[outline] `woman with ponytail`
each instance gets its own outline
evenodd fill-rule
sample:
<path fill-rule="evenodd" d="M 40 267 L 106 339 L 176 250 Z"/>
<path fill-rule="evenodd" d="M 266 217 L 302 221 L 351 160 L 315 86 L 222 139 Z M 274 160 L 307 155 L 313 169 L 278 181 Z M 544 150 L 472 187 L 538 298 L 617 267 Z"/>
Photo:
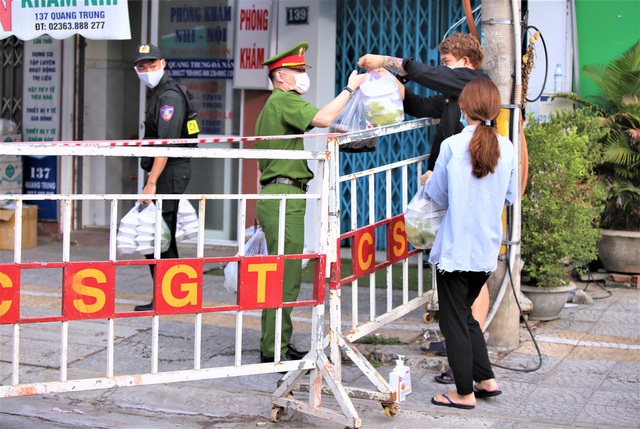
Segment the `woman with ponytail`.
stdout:
<path fill-rule="evenodd" d="M 456 390 L 432 398 L 432 404 L 465 409 L 475 408 L 477 398 L 497 396 L 501 393 L 492 370 L 482 330 L 472 314 L 471 306 L 491 273 L 497 268 L 497 260 L 503 234 L 501 217 L 504 205 L 512 205 L 517 195 L 516 159 L 513 144 L 506 138 L 500 136 L 493 124 L 501 110 L 500 95 L 496 85 L 488 79 L 480 78 L 468 82 L 458 99 L 463 116 L 469 124 L 459 133 L 443 141 L 433 173 L 426 182 L 426 193 L 433 201 L 447 209 L 430 254 L 429 262 L 436 267 L 440 328 L 445 338 L 447 355 L 454 377 Z"/>

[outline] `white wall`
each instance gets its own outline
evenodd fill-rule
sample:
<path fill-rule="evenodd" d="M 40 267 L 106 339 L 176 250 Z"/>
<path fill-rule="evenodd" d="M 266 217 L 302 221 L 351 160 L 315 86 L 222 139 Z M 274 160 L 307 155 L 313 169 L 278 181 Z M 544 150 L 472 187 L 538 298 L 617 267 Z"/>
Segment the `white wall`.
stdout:
<path fill-rule="evenodd" d="M 573 47 L 571 5 L 569 0 L 530 0 L 528 4 L 529 10 L 529 17 L 528 24 L 537 27 L 540 31 L 546 44 L 548 59 L 546 65 L 542 41 L 538 40 L 535 44 L 534 68 L 530 76 L 527 98 L 532 99 L 537 96 L 542 88 L 546 66 L 547 77 L 543 92 L 547 97 L 554 92 L 554 74 L 557 63 L 561 63 L 564 74 L 564 92 L 570 92 L 572 88 L 573 58 Z M 536 118 L 540 113 L 540 100 L 533 103 L 527 102 L 527 112 L 533 112 Z M 536 31 L 531 29 L 527 32 L 531 34 Z"/>

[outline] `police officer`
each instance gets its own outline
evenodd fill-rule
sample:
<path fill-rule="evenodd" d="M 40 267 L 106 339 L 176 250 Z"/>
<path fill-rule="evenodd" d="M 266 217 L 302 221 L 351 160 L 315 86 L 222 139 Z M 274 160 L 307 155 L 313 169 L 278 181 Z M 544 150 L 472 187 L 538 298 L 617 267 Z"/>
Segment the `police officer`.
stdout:
<path fill-rule="evenodd" d="M 353 71 L 348 79 L 348 83 L 335 99 L 322 108 L 310 104 L 301 97 L 310 87 L 310 81 L 305 69 L 309 68 L 303 56 L 308 48 L 308 42 L 301 42 L 263 62 L 262 66 L 267 66 L 274 89 L 257 119 L 255 131 L 256 136 L 303 134 L 315 127 L 328 127 L 341 112 L 365 76 Z M 301 194 L 307 192 L 307 183 L 314 177 L 305 160 L 263 159 L 259 161 L 261 190 L 261 194 Z M 284 254 L 302 254 L 304 242 L 304 222 L 306 203 L 305 199 L 291 199 L 286 201 L 285 215 Z M 269 255 L 278 255 L 279 200 L 274 199 L 257 200 L 257 216 L 266 237 Z M 274 362 L 276 309 L 264 309 L 262 315 L 261 362 Z M 300 290 L 301 278 L 301 259 L 284 261 L 283 302 L 296 302 Z M 291 307 L 282 309 L 281 360 L 292 360 L 301 359 L 307 353 L 298 351 L 290 342 L 292 334 Z M 256 142 L 256 148 L 263 149 L 304 150 L 303 138 L 283 138 L 281 139 Z"/>
<path fill-rule="evenodd" d="M 152 44 L 142 44 L 137 47 L 134 60 L 135 70 L 140 80 L 147 86 L 144 139 L 192 138 L 197 136 L 195 121 L 187 125 L 188 102 L 175 80 L 165 73 L 166 62 L 159 48 Z M 153 157 L 155 158 L 141 158 L 141 167 L 148 172 L 142 194 L 183 194 L 191 178 L 190 158 Z M 171 231 L 171 241 L 168 249 L 160 254 L 160 259 L 179 258 L 175 237 L 177 225 L 178 200 L 167 200 L 162 201 L 162 216 Z M 135 306 L 134 311 L 153 310 L 153 301 L 148 304 Z M 152 279 L 155 272 L 155 265 L 150 265 Z M 155 255 L 145 255 L 149 259 L 153 259 Z M 140 201 L 150 203 L 151 199 Z"/>

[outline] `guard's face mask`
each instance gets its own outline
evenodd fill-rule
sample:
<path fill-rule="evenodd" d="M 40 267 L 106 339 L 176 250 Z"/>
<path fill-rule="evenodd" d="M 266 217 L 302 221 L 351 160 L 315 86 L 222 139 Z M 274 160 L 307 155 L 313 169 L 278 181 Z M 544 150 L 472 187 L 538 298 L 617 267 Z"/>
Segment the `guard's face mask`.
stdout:
<path fill-rule="evenodd" d="M 142 72 L 138 71 L 138 67 L 133 67 L 139 78 L 143 83 L 150 88 L 155 88 L 160 81 L 164 73 L 164 65 L 163 61 L 160 61 L 159 67 L 157 70 L 153 70 Z"/>

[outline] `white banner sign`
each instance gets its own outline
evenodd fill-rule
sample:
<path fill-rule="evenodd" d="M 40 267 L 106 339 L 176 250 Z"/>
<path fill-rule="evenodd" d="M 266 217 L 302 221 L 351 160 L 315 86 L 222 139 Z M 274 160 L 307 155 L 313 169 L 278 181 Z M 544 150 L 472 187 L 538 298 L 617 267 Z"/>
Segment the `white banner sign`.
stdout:
<path fill-rule="evenodd" d="M 127 0 L 0 0 L 0 40 L 13 35 L 22 40 L 30 40 L 46 34 L 56 39 L 62 39 L 79 34 L 89 39 L 102 40 L 131 38 Z"/>
<path fill-rule="evenodd" d="M 268 71 L 267 67 L 262 66 L 262 62 L 270 58 L 271 29 L 276 25 L 277 18 L 272 14 L 272 0 L 260 0 L 244 1 L 240 0 L 238 4 L 238 11 L 236 15 L 236 35 L 237 33 L 234 67 L 234 88 L 257 89 L 269 89 Z"/>
<path fill-rule="evenodd" d="M 59 127 L 60 122 L 62 42 L 47 36 L 43 36 L 24 43 L 24 61 L 25 65 L 23 99 L 23 131 L 24 141 L 32 142 L 41 141 L 58 141 L 60 136 Z"/>

